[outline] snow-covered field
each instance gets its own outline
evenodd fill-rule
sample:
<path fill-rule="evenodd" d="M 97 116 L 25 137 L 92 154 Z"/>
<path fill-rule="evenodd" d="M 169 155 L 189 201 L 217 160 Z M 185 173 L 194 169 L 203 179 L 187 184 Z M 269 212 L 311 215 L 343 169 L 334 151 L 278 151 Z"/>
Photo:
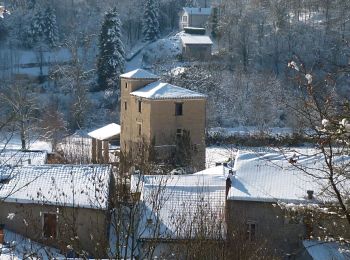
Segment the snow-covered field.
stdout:
<path fill-rule="evenodd" d="M 221 127 L 217 127 L 209 129 L 209 135 L 213 136 L 217 134 L 218 134 L 224 137 L 235 136 L 248 136 L 257 135 L 262 133 L 273 137 L 282 136 L 290 136 L 294 133 L 292 128 L 277 128 L 279 127 L 261 129 L 257 127 L 246 127 L 240 126 L 242 127 L 225 128 Z"/>
<path fill-rule="evenodd" d="M 151 64 L 164 63 L 164 62 L 168 63 L 172 63 L 177 61 L 177 57 L 181 52 L 180 41 L 179 34 L 174 35 L 170 36 L 158 40 L 152 43 L 141 45 L 142 46 L 137 45 L 131 52 L 133 54 L 137 52 L 139 53 L 136 55 L 126 63 L 126 72 L 139 68 L 147 68 L 151 66 Z"/>
<path fill-rule="evenodd" d="M 215 166 L 216 163 L 220 163 L 227 162 L 231 160 L 236 157 L 235 156 L 237 151 L 235 148 L 227 146 L 210 146 L 206 148 L 206 168 L 210 168 Z"/>
<path fill-rule="evenodd" d="M 28 146 L 29 150 L 41 150 L 50 152 L 52 151 L 52 147 L 50 143 L 46 141 L 36 138 L 32 138 L 29 142 Z M 0 151 L 3 149 L 10 149 L 12 150 L 21 149 L 21 141 L 19 137 L 20 136 L 14 136 L 8 141 L 4 140 L 0 140 Z"/>

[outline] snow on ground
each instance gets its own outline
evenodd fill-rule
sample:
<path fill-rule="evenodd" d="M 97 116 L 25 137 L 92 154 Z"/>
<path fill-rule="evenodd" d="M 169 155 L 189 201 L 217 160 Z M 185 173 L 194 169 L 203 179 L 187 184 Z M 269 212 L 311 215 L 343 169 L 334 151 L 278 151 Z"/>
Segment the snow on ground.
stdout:
<path fill-rule="evenodd" d="M 64 62 L 69 61 L 71 56 L 70 51 L 66 48 L 61 48 L 56 50 L 47 52 L 43 52 L 43 57 L 44 61 L 49 62 Z M 20 57 L 18 61 L 18 64 L 39 63 L 38 62 L 39 55 L 34 51 L 26 50 L 18 50 L 18 56 Z"/>
<path fill-rule="evenodd" d="M 178 66 L 180 67 L 176 67 L 170 70 L 170 75 L 172 75 L 177 76 L 182 74 L 185 73 L 185 72 L 187 68 L 186 67 Z"/>
<path fill-rule="evenodd" d="M 235 158 L 236 153 L 237 149 L 227 146 L 210 146 L 206 148 L 206 168 L 210 168 L 215 166 L 216 163 L 220 163 L 227 162 L 233 158 Z"/>
<path fill-rule="evenodd" d="M 289 136 L 293 134 L 293 129 L 289 128 L 277 128 L 279 127 L 262 129 L 257 127 L 251 127 L 253 126 L 248 127 L 240 126 L 242 127 L 225 128 L 221 127 L 217 127 L 209 129 L 209 135 L 213 136 L 214 135 L 219 134 L 224 137 L 235 136 L 246 136 L 257 135 L 262 133 L 270 135 L 275 137 L 280 136 Z"/>
<path fill-rule="evenodd" d="M 180 41 L 178 35 L 177 35 L 166 38 L 162 39 L 161 39 L 149 45 L 143 52 L 144 53 L 143 57 L 143 61 L 146 63 L 152 64 L 153 63 L 165 61 L 169 62 L 169 60 L 174 59 L 181 53 Z"/>
<path fill-rule="evenodd" d="M 38 150 L 50 152 L 52 151 L 52 148 L 51 143 L 47 142 L 47 141 L 36 138 L 31 138 L 30 142 L 29 140 L 28 150 Z M 0 150 L 3 149 L 10 149 L 17 150 L 21 149 L 21 141 L 19 136 L 15 135 L 7 142 L 6 140 L 0 139 Z"/>
<path fill-rule="evenodd" d="M 146 67 L 146 68 L 155 63 L 166 62 L 168 63 L 172 61 L 176 61 L 178 55 L 181 53 L 180 38 L 181 33 L 171 36 L 165 38 L 160 39 L 148 45 L 144 46 L 143 50 L 136 55 L 129 61 L 126 64 L 126 72 L 134 70 L 138 68 Z"/>

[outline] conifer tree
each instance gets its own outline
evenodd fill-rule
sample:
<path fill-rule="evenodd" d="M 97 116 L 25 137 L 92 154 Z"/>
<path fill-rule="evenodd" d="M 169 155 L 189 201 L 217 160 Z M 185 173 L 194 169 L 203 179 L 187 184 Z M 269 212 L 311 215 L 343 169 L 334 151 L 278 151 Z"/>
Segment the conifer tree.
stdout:
<path fill-rule="evenodd" d="M 188 7 L 199 7 L 199 6 L 196 0 L 187 0 L 185 6 Z"/>
<path fill-rule="evenodd" d="M 123 43 L 121 39 L 121 22 L 116 8 L 115 8 L 106 13 L 102 26 L 99 38 L 99 55 L 97 64 L 98 76 L 98 81 L 99 89 L 102 90 L 109 88 L 116 88 L 119 84 L 119 75 L 124 72 L 125 62 L 125 56 L 124 47 Z"/>
<path fill-rule="evenodd" d="M 40 8 L 35 14 L 32 21 L 30 30 L 31 40 L 33 44 L 37 43 L 38 42 L 43 42 L 45 38 L 45 23 L 44 14 L 42 10 Z"/>
<path fill-rule="evenodd" d="M 48 7 L 45 11 L 44 16 L 44 21 L 45 27 L 44 31 L 46 42 L 50 47 L 53 47 L 57 45 L 58 41 L 58 30 L 56 20 L 56 16 L 54 11 L 52 8 Z"/>
<path fill-rule="evenodd" d="M 159 18 L 159 1 L 157 0 L 146 0 L 145 5 L 143 20 L 143 32 L 144 40 L 147 41 L 153 41 L 159 38 L 160 33 Z"/>
<path fill-rule="evenodd" d="M 218 36 L 219 30 L 218 12 L 218 8 L 213 8 L 213 11 L 211 17 L 212 30 L 211 34 L 215 39 Z"/>
<path fill-rule="evenodd" d="M 35 13 L 31 26 L 31 32 L 30 32 L 33 44 L 46 44 L 51 47 L 53 47 L 57 45 L 58 39 L 58 30 L 56 20 L 56 14 L 55 16 L 54 11 L 52 8 L 48 7 L 45 11 L 40 10 L 40 9 Z"/>

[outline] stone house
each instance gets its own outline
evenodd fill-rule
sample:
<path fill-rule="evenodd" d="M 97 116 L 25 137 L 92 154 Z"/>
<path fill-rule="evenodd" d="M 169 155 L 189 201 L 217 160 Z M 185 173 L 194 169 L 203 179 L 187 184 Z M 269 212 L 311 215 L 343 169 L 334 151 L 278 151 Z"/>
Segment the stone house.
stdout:
<path fill-rule="evenodd" d="M 205 138 L 206 116 L 206 96 L 200 93 L 159 81 L 159 77 L 141 69 L 138 69 L 121 75 L 121 153 L 125 155 L 130 154 L 133 158 L 140 157 L 140 153 L 137 152 L 141 145 L 154 148 L 155 157 L 160 160 L 166 161 L 183 152 L 176 154 L 177 144 L 187 135 L 189 139 L 191 156 L 191 164 L 195 170 L 205 169 Z"/>
<path fill-rule="evenodd" d="M 181 36 L 180 36 L 182 51 L 182 56 L 184 60 L 208 60 L 211 56 L 213 43 L 209 36 L 205 35 L 197 35 L 185 34 Z"/>
<path fill-rule="evenodd" d="M 212 10 L 211 8 L 200 8 L 202 7 L 196 8 L 184 7 L 180 13 L 179 14 L 180 19 L 179 20 L 179 29 L 182 31 L 186 27 L 196 27 L 205 28 L 209 20 Z"/>
<path fill-rule="evenodd" d="M 134 244 L 137 244 L 140 250 L 140 259 L 149 258 L 148 249 L 153 246 L 153 256 L 162 259 L 192 259 L 195 254 L 199 260 L 201 254 L 208 259 L 223 259 L 226 234 L 226 229 L 224 217 L 225 203 L 225 180 L 228 174 L 229 169 L 222 166 L 217 166 L 193 174 L 177 175 L 132 175 L 131 184 L 133 194 L 139 193 L 140 220 L 137 224 L 137 233 Z M 203 240 L 207 241 L 200 246 L 196 245 L 197 240 Z"/>
<path fill-rule="evenodd" d="M 232 239 L 232 234 L 242 234 L 244 239 L 264 246 L 284 257 L 295 254 L 302 246 L 302 241 L 313 236 L 319 236 L 321 231 L 308 215 L 298 214 L 296 210 L 286 210 L 290 207 L 313 205 L 326 203 L 330 198 L 324 196 L 327 185 L 321 180 L 317 180 L 289 163 L 287 159 L 289 155 L 294 158 L 295 154 L 286 155 L 276 152 L 244 152 L 240 151 L 236 158 L 232 176 L 228 180 L 227 185 L 226 220 L 228 228 L 228 240 Z M 318 163 L 322 162 L 321 158 L 312 156 L 313 153 L 306 149 L 294 160 L 305 169 L 313 169 L 313 174 L 318 174 L 317 169 L 325 169 Z M 326 220 L 322 220 L 322 225 L 327 225 Z M 336 234 L 336 230 L 329 229 Z"/>
<path fill-rule="evenodd" d="M 39 243 L 57 248 L 66 256 L 74 252 L 81 254 L 84 250 L 89 256 L 100 257 L 105 257 L 108 244 L 108 236 L 110 184 L 112 180 L 110 167 L 102 165 L 43 165 L 39 166 L 5 167 L 0 168 L 0 224 L 4 225 L 7 230 L 17 233 Z"/>

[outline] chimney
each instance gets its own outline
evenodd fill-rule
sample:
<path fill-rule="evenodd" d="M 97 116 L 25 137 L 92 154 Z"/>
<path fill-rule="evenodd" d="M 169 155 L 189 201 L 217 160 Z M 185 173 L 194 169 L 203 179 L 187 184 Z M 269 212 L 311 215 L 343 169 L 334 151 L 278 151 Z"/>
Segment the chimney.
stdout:
<path fill-rule="evenodd" d="M 230 169 L 228 172 L 228 173 L 226 181 L 226 188 L 225 199 L 227 199 L 227 196 L 232 186 L 232 181 L 231 177 L 233 176 L 233 171 Z"/>
<path fill-rule="evenodd" d="M 0 224 L 0 245 L 4 244 L 4 224 Z"/>
<path fill-rule="evenodd" d="M 232 185 L 232 184 L 231 176 L 233 175 L 228 175 L 228 176 L 226 180 L 226 189 L 225 198 L 227 201 L 227 197 L 230 189 Z"/>
<path fill-rule="evenodd" d="M 312 190 L 307 190 L 308 198 L 310 200 L 314 199 L 313 198 L 314 191 Z"/>

